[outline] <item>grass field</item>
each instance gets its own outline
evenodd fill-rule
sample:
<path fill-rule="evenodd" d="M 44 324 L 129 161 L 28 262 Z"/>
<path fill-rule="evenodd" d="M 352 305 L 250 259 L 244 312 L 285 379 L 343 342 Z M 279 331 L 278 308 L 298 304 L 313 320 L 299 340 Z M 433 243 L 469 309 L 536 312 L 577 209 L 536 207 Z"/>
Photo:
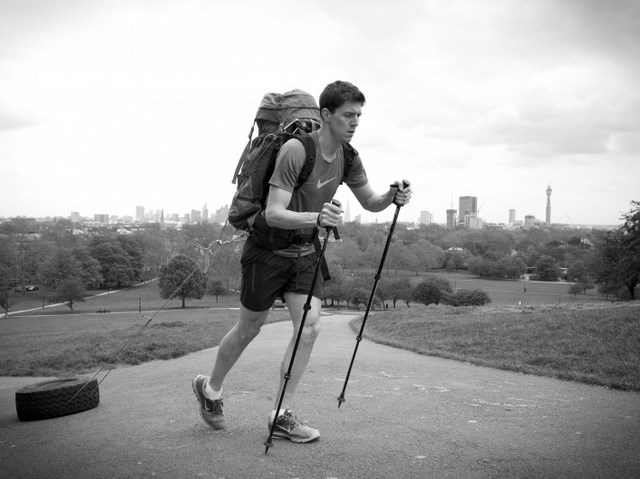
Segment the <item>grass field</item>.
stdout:
<path fill-rule="evenodd" d="M 432 305 L 428 307 L 421 305 L 406 310 L 382 312 L 368 317 L 364 335 L 373 341 L 425 354 L 463 361 L 479 365 L 600 385 L 618 389 L 640 391 L 640 303 L 635 303 L 528 306 L 524 307 L 494 306 L 459 308 Z M 362 319 L 352 321 L 353 330 L 359 331 Z"/>
<path fill-rule="evenodd" d="M 398 303 L 396 310 L 369 314 L 366 335 L 376 341 L 426 354 L 441 356 L 487 366 L 568 379 L 623 389 L 640 390 L 640 308 L 637 304 L 611 303 L 596 295 L 569 295 L 567 283 L 545 283 L 481 280 L 464 273 L 437 273 L 450 280 L 455 288 L 484 289 L 492 297 L 492 304 L 481 308 L 457 308 Z M 216 345 L 238 318 L 238 294 L 218 298 L 207 296 L 201 300 L 187 301 L 187 308 L 182 309 L 178 300 L 166 303 L 158 295 L 157 283 L 151 282 L 137 287 L 95 296 L 74 305 L 74 311 L 63 305 L 43 308 L 42 297 L 35 292 L 22 295 L 11 310 L 17 312 L 0 320 L 0 375 L 39 376 L 64 376 L 96 371 L 100 368 L 140 363 L 151 360 L 173 358 Z M 284 310 L 273 310 L 269 321 L 287 320 L 289 314 Z M 154 318 L 140 336 L 134 337 L 150 318 Z M 417 281 L 424 275 L 404 273 Z M 362 272 L 365 277 L 374 271 Z"/>

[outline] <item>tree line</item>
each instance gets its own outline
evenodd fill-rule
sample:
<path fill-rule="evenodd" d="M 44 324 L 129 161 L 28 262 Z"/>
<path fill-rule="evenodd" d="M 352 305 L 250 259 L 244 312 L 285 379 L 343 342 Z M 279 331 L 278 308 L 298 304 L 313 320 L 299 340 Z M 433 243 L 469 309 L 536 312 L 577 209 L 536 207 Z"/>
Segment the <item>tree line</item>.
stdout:
<path fill-rule="evenodd" d="M 199 284 L 197 294 L 208 292 L 217 296 L 239 286 L 242 242 L 235 242 L 205 250 L 216 239 L 231 236 L 230 227 L 206 223 L 186 225 L 179 229 L 164 229 L 158 224 L 145 224 L 126 229 L 122 227 L 82 228 L 66 219 L 40 223 L 28 218 L 14 218 L 0 225 L 0 293 L 0 304 L 6 311 L 10 306 L 7 291 L 25 291 L 28 285 L 36 284 L 45 290 L 50 301 L 65 302 L 71 308 L 91 290 L 127 287 L 137 283 L 172 273 L 174 280 L 162 282 L 161 291 L 165 298 L 179 276 L 173 271 L 187 263 L 200 266 L 204 286 Z M 600 294 L 635 300 L 640 274 L 640 201 L 632 201 L 630 211 L 621 215 L 622 225 L 611 231 L 549 227 L 515 230 L 485 229 L 481 230 L 451 229 L 436 225 L 415 227 L 398 222 L 385 263 L 386 277 L 397 277 L 398 271 L 426 272 L 439 269 L 456 270 L 465 269 L 480 277 L 517 280 L 527 275 L 530 280 L 555 281 L 562 277 L 573 284 L 574 293 L 583 292 L 597 284 Z M 369 292 L 362 294 L 371 286 L 362 287 L 358 283 L 358 272 L 363 269 L 377 269 L 390 224 L 361 224 L 350 222 L 340 226 L 342 240 L 330 244 L 326 254 L 333 280 L 326 285 L 326 300 L 338 304 L 346 300 L 357 307 L 368 300 Z M 386 301 L 410 300 L 422 302 L 418 293 L 399 280 L 392 284 L 383 279 L 378 288 L 378 299 L 384 306 Z M 440 299 L 454 301 L 446 293 L 441 291 Z M 181 301 L 198 295 L 179 294 Z M 201 268 L 208 261 L 209 268 Z"/>

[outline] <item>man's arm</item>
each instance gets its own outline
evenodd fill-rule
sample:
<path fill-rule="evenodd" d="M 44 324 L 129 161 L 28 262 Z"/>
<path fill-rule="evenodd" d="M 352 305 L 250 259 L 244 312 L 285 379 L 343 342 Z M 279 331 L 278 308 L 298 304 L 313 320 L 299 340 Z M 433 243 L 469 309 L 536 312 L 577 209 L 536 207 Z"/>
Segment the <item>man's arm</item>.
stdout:
<path fill-rule="evenodd" d="M 271 185 L 269 191 L 265 212 L 265 216 L 267 223 L 270 227 L 275 227 L 283 229 L 293 229 L 317 226 L 318 213 L 312 212 L 296 212 L 288 210 L 287 208 L 291 201 L 292 193 L 284 189 Z"/>
<path fill-rule="evenodd" d="M 272 185 L 269 191 L 265 213 L 265 218 L 269 226 L 284 229 L 294 229 L 319 226 L 324 227 L 336 227 L 342 210 L 339 206 L 329 203 L 324 203 L 323 207 L 320 213 L 312 212 L 295 212 L 287 209 L 291 199 L 292 193 L 276 186 Z"/>
<path fill-rule="evenodd" d="M 372 212 L 378 212 L 382 211 L 392 204 L 395 198 L 397 203 L 401 205 L 408 203 L 411 196 L 411 190 L 410 186 L 400 190 L 397 185 L 402 185 L 402 182 L 397 182 L 384 193 L 376 193 L 369 183 L 357 188 L 352 188 L 352 191 L 363 208 Z"/>

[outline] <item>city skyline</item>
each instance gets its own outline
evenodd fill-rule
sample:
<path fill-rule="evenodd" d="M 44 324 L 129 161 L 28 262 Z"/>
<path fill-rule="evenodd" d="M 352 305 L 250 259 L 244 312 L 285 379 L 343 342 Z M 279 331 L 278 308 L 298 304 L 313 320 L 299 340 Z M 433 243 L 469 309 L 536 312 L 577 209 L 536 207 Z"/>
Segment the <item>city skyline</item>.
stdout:
<path fill-rule="evenodd" d="M 392 181 L 409 179 L 414 189 L 412 202 L 401 210 L 400 221 L 417 221 L 423 209 L 432 212 L 434 222 L 445 224 L 452 194 L 478 197 L 486 222 L 505 222 L 510 209 L 546 220 L 546 185 L 553 185 L 551 224 L 570 217 L 572 224 L 620 224 L 620 217 L 638 197 L 640 137 L 640 32 L 640 5 L 637 1 L 619 0 L 613 8 L 605 2 L 497 0 L 469 1 L 407 0 L 388 10 L 373 2 L 312 2 L 302 10 L 289 0 L 275 0 L 276 5 L 253 0 L 242 2 L 167 0 L 160 2 L 7 0 L 3 2 L 0 53 L 0 216 L 66 217 L 73 211 L 127 215 L 138 203 L 183 213 L 195 206 L 229 204 L 235 191 L 232 177 L 260 100 L 266 92 L 302 88 L 317 98 L 326 84 L 341 78 L 359 86 L 367 98 L 354 140 L 374 189 L 384 191 Z M 307 22 L 309 18 L 322 18 L 326 40 L 313 45 L 317 68 L 309 68 L 308 57 L 256 55 L 256 45 L 263 45 L 265 21 L 276 31 Z M 361 216 L 363 222 L 389 221 L 394 208 L 375 214 L 364 211 L 343 185 L 336 199 L 351 202 L 351 217 Z M 349 55 L 338 54 L 349 44 Z"/>
<path fill-rule="evenodd" d="M 541 225 L 596 226 L 610 227 L 620 223 L 603 224 L 593 223 L 574 223 L 569 216 L 562 217 L 557 221 L 553 222 L 549 220 L 551 216 L 551 185 L 547 185 L 545 192 L 546 196 L 545 220 L 531 213 L 525 213 L 519 218 L 516 213 L 516 208 L 509 208 L 506 213 L 507 221 L 498 220 L 494 221 L 483 218 L 480 214 L 480 210 L 485 206 L 482 202 L 478 208 L 478 198 L 474 196 L 458 196 L 458 209 L 448 208 L 445 212 L 445 221 L 436 221 L 437 216 L 431 210 L 421 210 L 417 219 L 403 219 L 404 223 L 445 225 L 452 229 L 459 227 L 463 227 L 475 229 L 481 228 L 485 225 L 502 225 L 510 227 L 536 224 Z M 205 203 L 200 210 L 194 209 L 182 213 L 167 211 L 163 208 L 149 208 L 139 205 L 135 205 L 135 213 L 120 215 L 106 212 L 83 215 L 77 211 L 72 211 L 68 216 L 60 215 L 47 215 L 38 218 L 52 218 L 56 217 L 74 220 L 87 219 L 102 223 L 111 222 L 115 217 L 118 221 L 131 222 L 192 222 L 213 220 L 218 223 L 224 223 L 227 219 L 229 204 L 222 205 L 209 215 L 208 203 Z M 350 204 L 347 200 L 343 217 L 343 221 L 351 221 Z M 357 222 L 372 223 L 377 221 L 362 221 L 362 212 L 355 216 Z M 463 215 L 459 213 L 464 210 Z"/>

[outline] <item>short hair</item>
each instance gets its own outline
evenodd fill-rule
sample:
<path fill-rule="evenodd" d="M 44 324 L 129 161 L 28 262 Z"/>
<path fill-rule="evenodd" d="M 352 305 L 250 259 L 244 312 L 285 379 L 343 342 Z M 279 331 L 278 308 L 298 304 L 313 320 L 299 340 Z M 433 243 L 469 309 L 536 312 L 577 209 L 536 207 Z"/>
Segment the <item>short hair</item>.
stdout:
<path fill-rule="evenodd" d="M 364 106 L 366 100 L 364 94 L 354 85 L 348 82 L 342 81 L 336 81 L 327 85 L 321 94 L 319 100 L 319 107 L 321 112 L 325 108 L 332 113 L 346 102 L 357 102 Z"/>

